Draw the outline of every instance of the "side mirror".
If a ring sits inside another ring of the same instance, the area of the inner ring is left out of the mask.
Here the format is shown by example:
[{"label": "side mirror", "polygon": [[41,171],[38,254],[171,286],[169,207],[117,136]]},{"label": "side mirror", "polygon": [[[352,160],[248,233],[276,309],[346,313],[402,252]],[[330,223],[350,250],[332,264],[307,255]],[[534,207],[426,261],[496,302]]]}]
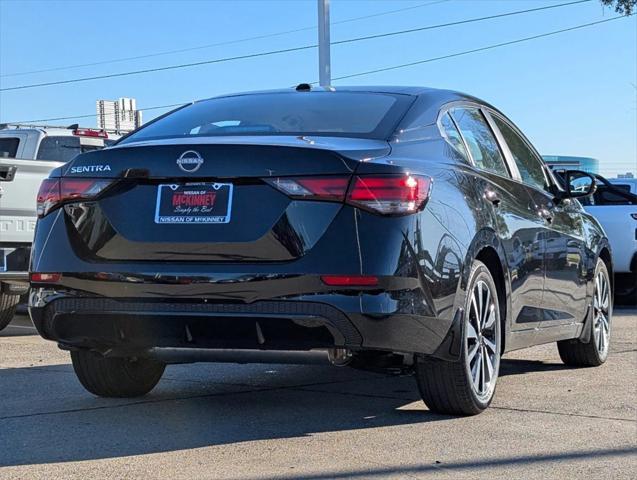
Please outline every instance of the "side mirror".
[{"label": "side mirror", "polygon": [[575,170],[568,170],[561,173],[561,176],[563,180],[563,186],[565,187],[565,191],[556,192],[557,199],[586,197],[594,194],[597,188],[594,176],[586,172]]}]

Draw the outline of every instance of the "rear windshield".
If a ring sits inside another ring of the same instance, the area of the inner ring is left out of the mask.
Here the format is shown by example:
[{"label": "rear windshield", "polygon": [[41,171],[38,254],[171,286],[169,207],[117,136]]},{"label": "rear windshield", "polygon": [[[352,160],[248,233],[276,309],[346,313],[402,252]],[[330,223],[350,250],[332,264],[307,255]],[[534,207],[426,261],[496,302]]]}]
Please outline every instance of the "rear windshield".
[{"label": "rear windshield", "polygon": [[82,145],[80,137],[74,136],[47,136],[41,140],[36,159],[41,160],[45,160],[67,162],[74,158],[78,154],[101,149],[114,143],[114,140],[104,140],[104,146],[96,145]]},{"label": "rear windshield", "polygon": [[293,135],[340,136],[381,139],[388,138],[412,101],[411,96],[361,92],[292,92],[288,93],[255,94],[216,98],[199,102],[176,111],[142,128],[125,139],[122,143],[168,138],[181,138],[238,135]]}]

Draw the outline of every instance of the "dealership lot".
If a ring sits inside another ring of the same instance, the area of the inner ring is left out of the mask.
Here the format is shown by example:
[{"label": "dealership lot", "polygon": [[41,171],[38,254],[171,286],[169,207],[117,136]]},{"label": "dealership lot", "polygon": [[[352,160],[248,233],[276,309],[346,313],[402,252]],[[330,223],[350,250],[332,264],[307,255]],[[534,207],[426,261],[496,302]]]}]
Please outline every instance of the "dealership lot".
[{"label": "dealership lot", "polygon": [[19,315],[0,336],[0,478],[85,478],[90,475],[102,478],[233,478],[256,479],[292,478],[313,479],[348,478],[477,478],[533,478],[635,478],[637,474],[637,309],[616,311],[610,360],[600,368],[573,370],[563,367],[553,344],[507,354],[493,406],[478,417],[458,418],[429,414],[419,398],[412,378],[386,376],[334,367],[195,364],[169,367],[157,389],[142,399],[99,399],[86,393],[76,380],[67,354],[36,335],[27,316]]}]

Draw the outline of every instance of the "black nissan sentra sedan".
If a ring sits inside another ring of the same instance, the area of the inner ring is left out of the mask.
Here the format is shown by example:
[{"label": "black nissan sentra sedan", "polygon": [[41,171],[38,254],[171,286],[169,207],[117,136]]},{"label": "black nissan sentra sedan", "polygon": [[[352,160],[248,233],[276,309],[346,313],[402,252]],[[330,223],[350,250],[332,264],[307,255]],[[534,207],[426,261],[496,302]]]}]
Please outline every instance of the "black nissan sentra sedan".
[{"label": "black nissan sentra sedan", "polygon": [[474,97],[451,91],[409,87],[315,88],[302,84],[294,89],[223,96],[187,105],[143,126],[108,149],[80,155],[45,179],[38,195],[38,220],[31,262],[30,314],[40,334],[69,351],[77,377],[88,391],[107,398],[145,395],[159,382],[166,364],[204,361],[251,363],[329,363],[365,369],[414,372],[424,402],[433,411],[460,414],[478,414],[492,402],[503,352],[556,341],[562,361],[571,366],[598,366],[608,356],[612,308],[612,264],[609,244],[599,224],[583,210],[577,198],[594,193],[595,180],[584,172],[570,171],[559,184],[524,135],[497,109]]}]

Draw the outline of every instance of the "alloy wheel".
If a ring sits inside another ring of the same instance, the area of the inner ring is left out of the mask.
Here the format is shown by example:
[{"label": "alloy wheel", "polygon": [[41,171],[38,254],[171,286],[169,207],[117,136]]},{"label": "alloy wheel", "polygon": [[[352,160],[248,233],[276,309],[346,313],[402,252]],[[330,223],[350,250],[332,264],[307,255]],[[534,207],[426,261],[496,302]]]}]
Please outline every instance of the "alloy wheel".
[{"label": "alloy wheel", "polygon": [[610,336],[611,309],[610,288],[608,277],[603,271],[599,271],[596,276],[595,281],[595,291],[593,299],[594,321],[593,326],[594,339],[597,350],[600,357],[605,357],[608,352]]},{"label": "alloy wheel", "polygon": [[478,280],[472,289],[470,303],[465,342],[465,359],[473,388],[477,396],[482,400],[488,400],[493,392],[498,375],[500,354],[500,343],[499,320],[496,308],[495,298],[488,284],[482,280]]}]

